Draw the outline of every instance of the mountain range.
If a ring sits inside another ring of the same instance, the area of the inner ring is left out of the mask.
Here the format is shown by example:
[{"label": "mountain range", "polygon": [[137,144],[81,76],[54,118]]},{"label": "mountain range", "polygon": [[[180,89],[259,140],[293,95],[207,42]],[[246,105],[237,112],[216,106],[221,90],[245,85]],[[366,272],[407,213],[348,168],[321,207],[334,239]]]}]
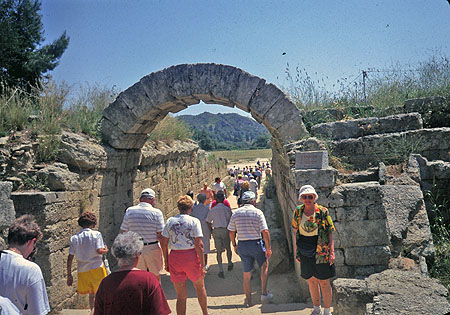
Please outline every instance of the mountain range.
[{"label": "mountain range", "polygon": [[214,114],[207,112],[197,115],[181,115],[176,117],[183,121],[193,129],[194,133],[194,140],[198,141],[201,148],[207,150],[247,149],[254,148],[269,148],[270,135],[265,127],[252,119],[235,113],[218,114]]}]

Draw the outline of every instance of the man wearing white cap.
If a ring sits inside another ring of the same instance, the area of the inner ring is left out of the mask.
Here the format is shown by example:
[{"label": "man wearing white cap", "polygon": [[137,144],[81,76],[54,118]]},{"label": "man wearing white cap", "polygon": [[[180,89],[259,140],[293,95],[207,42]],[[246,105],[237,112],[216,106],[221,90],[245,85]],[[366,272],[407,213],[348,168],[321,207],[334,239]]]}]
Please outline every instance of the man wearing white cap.
[{"label": "man wearing white cap", "polygon": [[138,205],[130,207],[126,210],[122,224],[120,228],[122,232],[132,231],[139,234],[145,243],[136,268],[153,272],[160,282],[160,275],[163,271],[163,257],[161,248],[159,243],[161,239],[161,233],[164,227],[164,220],[162,212],[160,210],[153,207],[155,203],[156,195],[152,189],[148,188],[142,191],[140,197]]},{"label": "man wearing white cap", "polygon": [[[270,235],[264,214],[261,210],[255,207],[256,201],[256,195],[251,191],[247,191],[242,194],[241,201],[242,206],[234,211],[229,222],[228,227],[231,241],[235,251],[241,258],[243,269],[243,286],[246,297],[246,305],[252,306],[251,295],[251,272],[253,267],[255,259],[261,270],[261,302],[267,302],[272,298],[272,294],[267,292],[268,269],[268,261],[272,254],[270,240]],[[236,232],[237,234],[238,244],[236,244]],[[260,238],[262,233],[264,241]]]}]

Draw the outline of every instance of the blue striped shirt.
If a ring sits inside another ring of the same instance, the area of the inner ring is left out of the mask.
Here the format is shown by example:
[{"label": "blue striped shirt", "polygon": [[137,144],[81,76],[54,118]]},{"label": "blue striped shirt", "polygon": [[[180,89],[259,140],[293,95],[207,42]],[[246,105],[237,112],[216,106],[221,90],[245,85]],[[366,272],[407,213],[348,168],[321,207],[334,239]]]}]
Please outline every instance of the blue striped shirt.
[{"label": "blue striped shirt", "polygon": [[120,229],[126,231],[132,231],[138,233],[143,239],[143,243],[148,243],[158,241],[157,232],[162,232],[164,227],[164,220],[162,212],[151,205],[145,202],[141,202],[136,206],[129,207],[126,211],[122,224]]},{"label": "blue striped shirt", "polygon": [[252,205],[247,204],[235,210],[234,210],[227,228],[230,231],[237,231],[237,239],[240,241],[252,240],[261,239],[261,232],[264,230],[268,230],[268,228],[265,217],[262,211],[258,209]]}]

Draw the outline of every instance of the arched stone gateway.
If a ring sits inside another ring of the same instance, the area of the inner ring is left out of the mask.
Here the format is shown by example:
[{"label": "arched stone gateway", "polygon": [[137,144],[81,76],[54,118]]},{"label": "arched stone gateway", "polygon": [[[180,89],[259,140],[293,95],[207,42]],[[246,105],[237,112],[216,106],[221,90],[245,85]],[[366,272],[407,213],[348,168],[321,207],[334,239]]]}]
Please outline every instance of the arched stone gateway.
[{"label": "arched stone gateway", "polygon": [[155,127],[169,112],[175,113],[201,101],[211,104],[219,104],[231,107],[236,107],[250,113],[254,119],[263,124],[271,134],[277,146],[302,138],[307,132],[303,124],[300,112],[284,93],[274,85],[266,83],[264,79],[251,75],[236,67],[212,64],[184,64],[170,67],[160,71],[152,73],[144,77],[138,82],[120,94],[115,101],[104,110],[101,128],[102,137],[105,142],[117,149],[140,149],[146,141],[148,135]]}]

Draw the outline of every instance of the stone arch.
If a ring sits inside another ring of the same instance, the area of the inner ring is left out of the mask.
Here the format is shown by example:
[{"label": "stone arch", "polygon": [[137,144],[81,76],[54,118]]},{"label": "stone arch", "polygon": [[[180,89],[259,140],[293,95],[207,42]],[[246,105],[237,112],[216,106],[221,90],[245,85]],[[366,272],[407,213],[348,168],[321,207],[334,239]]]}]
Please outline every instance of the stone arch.
[{"label": "stone arch", "polygon": [[201,101],[211,104],[217,104],[238,108],[251,113],[253,118],[264,125],[272,135],[275,144],[280,148],[283,144],[300,139],[308,134],[304,126],[300,112],[282,91],[274,85],[233,66],[209,63],[207,64],[185,64],[173,66],[160,71],[149,74],[123,92],[104,110],[101,127],[101,131],[104,142],[117,149],[140,149],[146,141],[149,134],[155,127],[169,112],[175,113]]}]

